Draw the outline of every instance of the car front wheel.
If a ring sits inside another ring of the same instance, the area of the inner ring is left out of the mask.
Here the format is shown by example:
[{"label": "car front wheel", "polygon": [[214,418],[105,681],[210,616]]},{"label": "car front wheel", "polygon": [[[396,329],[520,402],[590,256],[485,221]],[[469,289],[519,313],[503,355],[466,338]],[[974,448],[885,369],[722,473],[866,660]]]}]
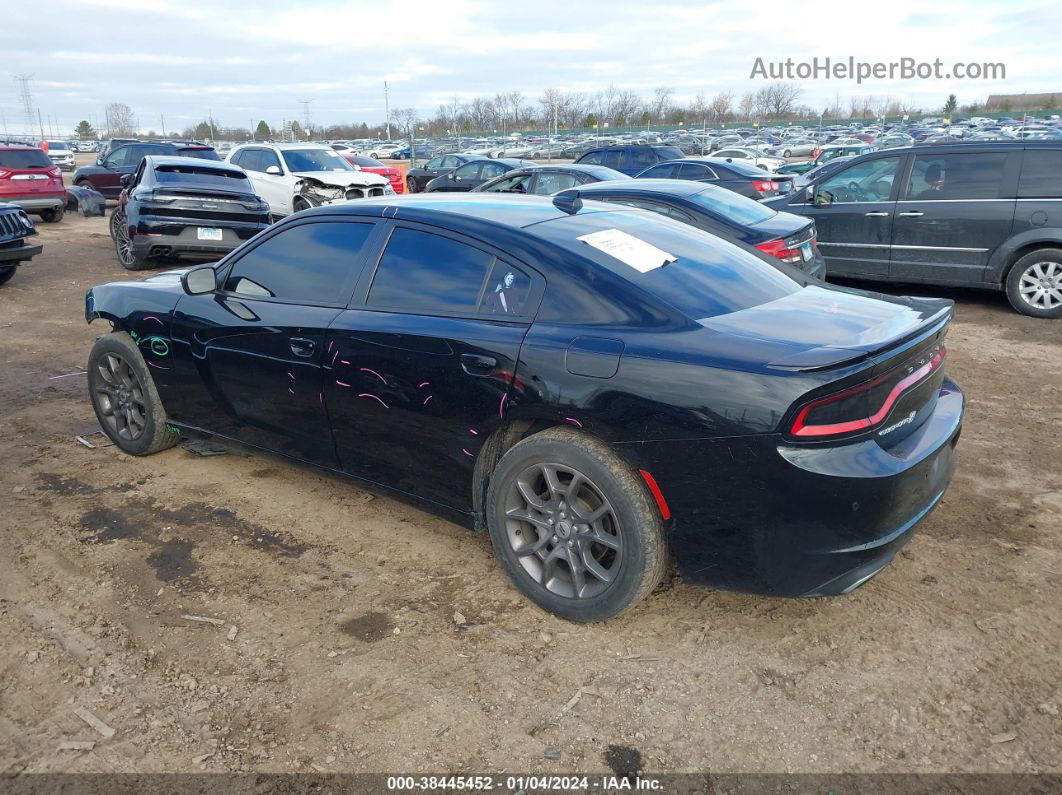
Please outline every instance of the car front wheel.
[{"label": "car front wheel", "polygon": [[1029,253],[1019,259],[1010,270],[1006,283],[1006,293],[1011,304],[1019,313],[1042,318],[1062,318],[1062,249],[1041,249]]},{"label": "car front wheel", "polygon": [[408,177],[406,181],[407,187],[409,193],[414,193],[418,192],[417,184],[414,178]]},{"label": "car front wheel", "polygon": [[661,518],[643,481],[610,447],[573,429],[553,428],[516,443],[502,458],[490,479],[487,498],[487,521],[494,549],[517,588],[544,609],[574,622],[606,621],[640,601],[659,584],[668,561]]},{"label": "car front wheel", "polygon": [[95,413],[104,432],[120,449],[129,454],[141,456],[152,454],[173,446],[180,440],[179,431],[167,425],[165,411],[146,364],[136,344],[126,332],[115,332],[103,336],[97,341],[90,352],[87,369],[90,396]]},{"label": "car front wheel", "polygon": [[0,268],[0,285],[2,285],[9,281],[14,275],[17,269],[17,266],[4,266]]}]

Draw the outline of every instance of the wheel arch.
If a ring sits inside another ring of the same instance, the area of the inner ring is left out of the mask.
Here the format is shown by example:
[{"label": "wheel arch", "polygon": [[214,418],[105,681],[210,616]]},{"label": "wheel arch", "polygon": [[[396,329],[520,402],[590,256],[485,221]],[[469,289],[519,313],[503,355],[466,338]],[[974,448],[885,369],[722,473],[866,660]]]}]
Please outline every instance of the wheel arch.
[{"label": "wheel arch", "polygon": [[1062,228],[1049,227],[1041,229],[1029,230],[1014,237],[998,250],[992,259],[986,280],[995,285],[1001,287],[1005,284],[1010,271],[1018,260],[1032,251],[1043,248],[1062,248]]}]

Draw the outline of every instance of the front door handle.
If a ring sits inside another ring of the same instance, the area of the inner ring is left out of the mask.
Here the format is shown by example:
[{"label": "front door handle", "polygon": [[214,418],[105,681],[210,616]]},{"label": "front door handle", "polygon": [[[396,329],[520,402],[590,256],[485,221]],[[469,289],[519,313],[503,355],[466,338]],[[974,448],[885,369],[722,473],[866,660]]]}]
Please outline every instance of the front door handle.
[{"label": "front door handle", "polygon": [[865,217],[888,217],[890,213],[882,211],[876,211],[874,212],[869,212],[865,213]]},{"label": "front door handle", "polygon": [[486,375],[493,371],[497,364],[497,360],[493,357],[477,354],[466,353],[461,355],[460,359],[462,368],[465,372],[471,375],[481,376]]},{"label": "front door handle", "polygon": [[920,211],[908,211],[906,212],[898,213],[899,217],[920,217],[924,215],[924,213]]},{"label": "front door handle", "polygon": [[290,349],[294,355],[304,358],[308,358],[313,356],[315,349],[315,341],[304,338],[293,337],[289,339],[289,343]]}]

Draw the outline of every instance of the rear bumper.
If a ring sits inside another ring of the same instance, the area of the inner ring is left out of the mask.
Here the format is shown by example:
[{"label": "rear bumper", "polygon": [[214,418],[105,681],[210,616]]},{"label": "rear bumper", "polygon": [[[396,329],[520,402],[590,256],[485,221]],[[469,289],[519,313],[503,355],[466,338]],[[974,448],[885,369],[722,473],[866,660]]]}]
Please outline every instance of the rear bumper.
[{"label": "rear bumper", "polygon": [[829,447],[793,447],[777,435],[679,442],[655,442],[630,445],[638,460],[656,478],[675,518],[668,543],[683,578],[692,583],[777,596],[815,596],[848,593],[884,568],[939,502],[954,475],[956,446],[964,412],[964,396],[956,384],[944,379],[934,411],[918,429],[889,450],[872,441]]},{"label": "rear bumper", "polygon": [[29,245],[24,243],[23,246],[0,248],[0,263],[6,265],[31,259],[43,250],[43,246],[39,244],[35,245]]},{"label": "rear bumper", "polygon": [[[137,220],[131,240],[134,251],[142,257],[167,256],[200,260],[214,259],[234,249],[263,229],[267,228],[267,224],[255,222],[212,222],[207,219],[198,219],[174,224],[173,219],[154,220],[142,216]],[[222,240],[218,241],[199,239],[199,228],[222,229]]]},{"label": "rear bumper", "polygon": [[0,201],[16,204],[28,212],[37,212],[57,209],[65,206],[66,198],[65,189],[63,193],[22,196],[0,196]]}]

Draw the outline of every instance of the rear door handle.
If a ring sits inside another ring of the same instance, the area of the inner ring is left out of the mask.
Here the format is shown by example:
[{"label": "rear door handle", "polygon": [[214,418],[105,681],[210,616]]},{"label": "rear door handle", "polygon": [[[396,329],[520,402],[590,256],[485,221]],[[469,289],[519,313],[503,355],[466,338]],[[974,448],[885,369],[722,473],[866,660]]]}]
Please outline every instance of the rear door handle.
[{"label": "rear door handle", "polygon": [[924,215],[924,213],[920,211],[908,211],[906,212],[898,213],[899,217],[920,217]]},{"label": "rear door handle", "polygon": [[879,211],[874,212],[869,212],[865,213],[865,217],[887,217],[890,215],[889,212]]},{"label": "rear door handle", "polygon": [[289,339],[289,343],[290,349],[294,355],[304,358],[308,358],[313,356],[315,349],[315,341],[304,338],[293,337]]},{"label": "rear door handle", "polygon": [[461,355],[460,359],[462,368],[467,374],[479,376],[486,375],[493,371],[497,364],[497,360],[493,357],[476,354],[465,353]]}]

